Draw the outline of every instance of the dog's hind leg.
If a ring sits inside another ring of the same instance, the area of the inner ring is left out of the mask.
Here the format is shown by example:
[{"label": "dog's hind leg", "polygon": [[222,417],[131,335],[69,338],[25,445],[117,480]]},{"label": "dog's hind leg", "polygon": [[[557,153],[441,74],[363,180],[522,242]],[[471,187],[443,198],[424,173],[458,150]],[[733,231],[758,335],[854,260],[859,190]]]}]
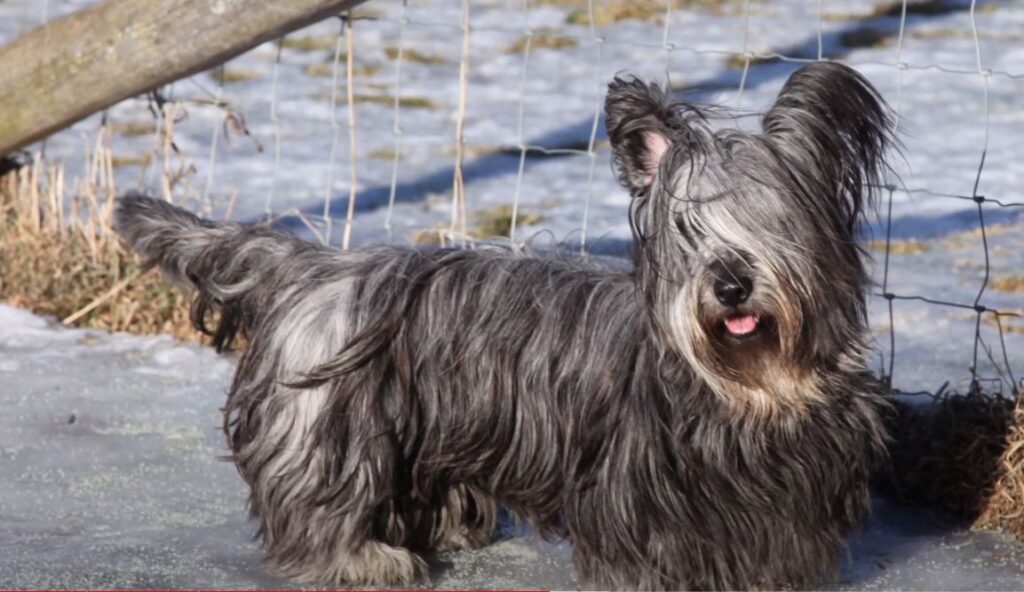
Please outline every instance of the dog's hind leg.
[{"label": "dog's hind leg", "polygon": [[268,563],[281,574],[304,581],[336,586],[406,586],[427,574],[423,560],[406,548],[407,521],[398,499],[405,490],[399,485],[401,461],[399,447],[383,405],[378,371],[368,368],[317,384],[301,385],[304,376],[346,347],[354,328],[349,310],[354,288],[348,279],[335,279],[298,290],[254,332],[239,365],[226,411],[228,433],[236,464],[251,488],[250,504],[253,516],[258,519]]},{"label": "dog's hind leg", "polygon": [[[408,586],[424,578],[427,574],[426,563],[414,552],[405,547],[407,529],[403,515],[393,508],[391,499],[395,492],[391,480],[395,459],[393,445],[383,439],[351,432],[346,435],[347,445],[343,447],[334,442],[315,445],[287,466],[268,461],[250,482],[252,486],[251,510],[260,522],[264,549],[269,563],[281,574],[304,581],[335,586]],[[281,417],[294,432],[296,412],[291,418]],[[289,444],[269,438],[266,442],[280,448]],[[343,450],[341,454],[329,454],[334,450]],[[273,425],[267,433],[273,435]]]},{"label": "dog's hind leg", "polygon": [[[300,540],[280,541],[264,540],[268,560],[274,570],[283,575],[300,581],[331,586],[408,586],[424,579],[427,574],[427,564],[418,554],[406,548],[373,538],[365,538],[353,531],[363,530],[356,525],[361,521],[359,516],[346,516],[340,520],[328,518],[324,511],[322,521],[317,520],[315,525],[308,525],[303,530],[306,537]],[[292,513],[287,517],[297,522],[303,518]]]},{"label": "dog's hind leg", "polygon": [[305,457],[309,462],[283,472],[263,474],[253,486],[253,512],[260,520],[264,547],[269,563],[282,574],[302,581],[337,586],[408,586],[424,578],[427,573],[426,564],[418,554],[406,548],[408,530],[404,515],[393,507],[394,484],[388,479],[393,473],[395,452],[390,442],[360,434],[350,434],[342,456],[328,457],[326,451],[339,449],[334,442],[313,450]]},{"label": "dog's hind leg", "polygon": [[437,511],[432,538],[432,551],[441,552],[482,548],[490,543],[495,527],[497,508],[493,500],[472,486],[465,484],[458,484],[449,489],[441,509]]}]

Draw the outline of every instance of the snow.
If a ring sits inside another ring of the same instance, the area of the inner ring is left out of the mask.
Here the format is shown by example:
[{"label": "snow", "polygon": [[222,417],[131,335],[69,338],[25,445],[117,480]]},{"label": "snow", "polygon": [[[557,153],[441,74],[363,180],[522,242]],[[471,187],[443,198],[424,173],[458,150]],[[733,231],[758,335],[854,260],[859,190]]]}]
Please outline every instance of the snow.
[{"label": "snow", "polygon": [[[990,200],[1023,204],[1024,166],[1018,144],[1024,133],[1024,1],[980,2],[955,1],[946,15],[909,14],[901,44],[898,17],[870,17],[875,0],[820,3],[807,0],[751,2],[749,22],[740,3],[725,3],[720,11],[676,7],[666,25],[628,20],[604,28],[565,24],[568,8],[553,3],[524,9],[520,0],[473,0],[464,176],[469,213],[520,199],[521,210],[544,218],[517,231],[520,240],[577,244],[585,234],[590,251],[621,256],[629,242],[628,199],[614,181],[599,111],[606,83],[616,74],[631,73],[673,85],[685,99],[735,107],[744,127],[769,105],[796,63],[753,63],[738,94],[742,71],[724,67],[729,53],[816,58],[820,33],[822,54],[859,68],[899,112],[903,157],[895,160],[898,189],[892,193],[892,239],[921,241],[923,252],[890,255],[886,277],[883,253],[873,248],[875,291],[973,305],[986,278],[1024,273],[1024,207],[972,202],[974,191]],[[0,519],[0,584],[12,586],[281,587],[261,566],[244,508],[244,487],[229,464],[216,460],[224,451],[218,415],[234,361],[166,337],[136,337],[66,329],[27,312],[0,306]],[[218,84],[205,73],[165,88],[168,97],[185,102],[186,115],[175,125],[176,161],[196,167],[177,190],[178,199],[221,217],[237,192],[234,218],[250,221],[294,208],[317,218],[328,204],[334,220],[331,242],[339,245],[350,184],[347,108],[330,102],[332,78],[307,74],[308,68],[331,68],[332,50],[283,49],[274,85],[276,46],[270,42],[232,61],[227,68],[255,72],[256,78],[224,86],[223,96],[243,118],[253,140],[224,127],[224,112],[210,105]],[[356,94],[421,100],[428,107],[403,106],[397,123],[391,103],[361,102],[356,105],[358,193],[353,231],[354,245],[409,240],[413,233],[450,220],[461,32],[459,3],[425,0],[372,0],[362,10],[373,18],[355,21],[355,65],[377,69],[357,76]],[[851,588],[1021,588],[1021,545],[991,533],[969,533],[934,516],[880,503],[874,527],[854,546],[842,580]],[[1024,376],[1024,320],[1005,317],[1002,337],[987,314],[979,325],[980,347],[975,348],[976,311],[909,300],[887,301],[875,295],[870,301],[870,323],[877,345],[875,368],[888,368],[890,327],[895,335],[894,385],[906,391],[968,388],[975,356],[986,385],[1009,393],[1011,380]],[[516,536],[478,553],[453,555],[434,586],[573,586],[566,548]],[[93,2],[88,0],[0,1],[0,42]],[[33,147],[68,167],[68,179],[81,172],[101,121],[97,115]],[[558,50],[532,46],[524,78],[524,53],[507,51],[530,28],[540,38],[548,29],[577,43]],[[118,167],[119,188],[156,190],[158,167]],[[108,110],[111,123],[152,122],[146,101],[136,98]],[[402,62],[400,79],[384,49],[398,44],[404,15],[404,45],[441,63]],[[1024,313],[1022,294],[987,289],[978,301],[988,308]],[[153,136],[113,135],[110,148],[121,157],[153,149]],[[855,50],[843,47],[843,36],[866,26],[881,34],[885,41]],[[291,36],[334,39],[341,27],[335,18]],[[520,144],[548,149],[572,147],[577,153],[528,156],[520,179]],[[872,216],[871,237],[884,241],[888,200]],[[394,206],[390,200],[396,141],[399,147]],[[310,236],[294,218],[284,219],[285,227]],[[978,229],[984,215],[989,264]],[[594,155],[585,153],[596,129]]]},{"label": "snow", "polygon": [[[738,96],[741,70],[722,68],[728,51],[816,58],[818,49],[818,4],[794,1],[751,4],[749,31],[739,1],[720,15],[692,9],[674,9],[667,30],[658,23],[627,21],[591,32],[588,26],[564,24],[567,8],[543,5],[524,11],[519,2],[472,2],[471,63],[465,136],[469,155],[463,168],[470,212],[521,199],[521,211],[544,216],[539,223],[518,228],[519,239],[578,242],[584,233],[593,251],[621,254],[628,242],[627,199],[613,178],[602,123],[598,120],[594,159],[585,154],[605,85],[615,74],[627,72],[671,83],[689,100],[739,107],[742,113],[764,111],[796,63],[753,64]],[[1016,144],[1024,132],[1024,68],[1019,31],[1024,24],[1024,2],[979,3],[976,16],[980,53],[975,53],[969,2],[956,2],[948,15],[908,15],[902,45],[897,42],[899,18],[867,18],[874,1],[822,4],[821,53],[858,67],[900,113],[904,158],[894,161],[902,188],[892,194],[893,238],[936,239],[979,227],[975,202],[936,194],[970,197],[977,181],[980,196],[1020,204],[1024,172]],[[196,171],[177,192],[188,204],[201,201],[209,179],[211,210],[221,216],[236,193],[235,218],[250,220],[295,208],[315,218],[325,211],[325,197],[334,218],[332,243],[339,244],[350,183],[346,107],[331,105],[331,77],[307,75],[309,66],[331,67],[332,50],[283,50],[274,86],[275,45],[265,43],[227,66],[257,73],[257,78],[225,86],[223,97],[242,115],[256,142],[224,129],[224,112],[208,104],[216,94],[216,83],[204,73],[165,89],[169,97],[186,102],[187,116],[176,124],[175,144]],[[356,94],[425,99],[437,108],[401,108],[398,135],[392,104],[356,103],[357,189],[353,244],[409,240],[412,233],[450,221],[461,32],[459,3],[412,1],[405,14],[404,47],[441,60],[437,65],[404,60],[396,88],[395,65],[384,49],[398,47],[402,13],[398,0],[375,0],[364,8],[374,18],[355,22],[356,66],[374,66],[378,71],[356,77]],[[93,117],[46,141],[47,156],[67,163],[70,178],[83,167],[83,146],[91,146],[100,118]],[[529,28],[542,37],[545,27],[576,41],[577,46],[556,50],[534,47],[523,84],[523,53],[507,51]],[[40,18],[34,4],[22,0],[0,4],[0,39],[26,29]],[[892,285],[897,294],[936,297],[916,282],[915,260],[894,270]],[[118,104],[106,114],[111,122],[151,122],[148,104],[140,99]],[[120,187],[155,190],[157,168],[118,167]],[[881,46],[849,50],[842,46],[843,34],[866,27],[888,36]],[[113,136],[112,149],[116,155],[136,155],[153,148],[152,136]],[[971,304],[979,287],[958,279],[936,286],[947,299]],[[987,224],[1020,221],[1024,207],[1002,207],[987,201],[982,207]],[[519,140],[530,146],[583,150],[577,154],[541,156],[531,152],[519,181]],[[332,19],[292,36],[332,40],[341,27]],[[1019,251],[992,258],[993,270],[1005,274],[1021,267]],[[50,0],[49,18],[88,3],[83,0]],[[400,141],[394,208],[389,207],[395,140]],[[918,375],[897,369],[897,386],[915,391]],[[955,258],[983,261],[979,239]],[[882,203],[876,217],[873,236],[882,238],[888,203]],[[959,386],[969,378],[967,361],[959,361],[955,378]],[[943,318],[960,318],[959,313],[914,303]],[[293,231],[309,234],[295,217],[283,221]],[[988,149],[980,180],[976,174],[984,147]],[[211,161],[209,148],[216,132],[218,150]],[[978,58],[992,76],[977,73]],[[991,291],[981,304],[1000,301]],[[949,373],[936,365],[934,375]]]}]

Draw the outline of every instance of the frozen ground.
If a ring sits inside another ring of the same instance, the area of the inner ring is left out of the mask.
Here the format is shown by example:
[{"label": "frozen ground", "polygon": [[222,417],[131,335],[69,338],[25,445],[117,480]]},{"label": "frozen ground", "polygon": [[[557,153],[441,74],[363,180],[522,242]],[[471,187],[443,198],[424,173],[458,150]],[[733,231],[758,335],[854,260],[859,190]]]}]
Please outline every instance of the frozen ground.
[{"label": "frozen ground", "polygon": [[[140,338],[52,328],[46,320],[0,308],[0,587],[281,587],[289,584],[264,572],[243,511],[244,491],[231,466],[215,459],[224,452],[217,421],[232,361],[167,338]],[[228,64],[225,73],[246,79],[219,87],[211,75],[201,74],[163,90],[187,109],[175,128],[174,164],[192,167],[175,190],[177,199],[224,213],[237,193],[234,216],[248,221],[293,208],[318,217],[326,207],[338,219],[347,207],[350,157],[358,164],[354,242],[408,241],[413,233],[450,220],[460,35],[458,1],[418,0],[371,0],[356,23],[356,151],[349,150],[346,106],[332,104],[331,66],[339,22],[329,21],[290,36],[276,67],[276,47],[269,43]],[[585,154],[604,87],[617,71],[668,81],[685,98],[740,108],[739,114],[764,110],[795,64],[754,62],[738,94],[742,71],[726,62],[732,52],[817,58],[819,33],[817,0],[751,1],[749,22],[739,1],[721,3],[717,10],[675,8],[668,22],[625,21],[596,28],[565,22],[573,10],[565,2],[473,0],[465,181],[469,214],[520,199],[522,211],[539,217],[517,236],[578,243],[584,230],[591,250],[621,255],[628,236],[626,195],[615,185],[599,120],[593,158]],[[972,20],[968,1],[951,0],[931,15],[911,10],[900,45],[898,17],[879,15],[875,0],[823,1],[820,53],[860,68],[900,113],[905,159],[896,164],[903,186],[892,196],[892,238],[896,241],[886,285],[895,294],[972,304],[986,276],[985,256],[972,191],[1008,205],[983,202],[991,279],[1024,274],[1024,165],[1020,150],[1024,123],[1024,1],[979,2]],[[842,581],[850,588],[1024,589],[1024,549],[995,534],[971,533],[931,516],[880,503],[873,528],[855,544]],[[878,339],[879,363],[888,365],[890,328],[895,336],[894,385],[906,391],[967,388],[974,351],[975,312],[897,299],[891,321],[885,300],[872,300],[871,325]],[[488,550],[445,558],[436,587],[573,586],[566,548],[512,536]],[[137,165],[155,143],[147,102],[139,98],[109,110],[119,187],[155,189],[158,167]],[[988,316],[980,324],[979,373],[1004,392],[1024,373],[1024,319],[1004,318],[1002,339]],[[0,43],[92,0],[0,0]],[[72,178],[93,149],[100,120],[95,116],[33,148],[67,164]],[[987,290],[979,301],[987,307],[1024,313],[1024,293]],[[557,50],[535,40],[525,70],[521,42],[525,30],[566,39]],[[210,104],[220,95],[247,124],[252,140],[225,126],[226,111]],[[530,151],[520,176],[520,142],[535,148],[576,150],[559,156]],[[884,238],[886,201],[871,228],[875,240]],[[872,243],[879,291],[885,279],[882,252]],[[400,43],[421,55],[396,63],[392,56]],[[331,240],[338,245],[343,220],[334,221]],[[397,94],[403,101],[399,121],[390,100]],[[284,222],[302,233],[294,217]]]},{"label": "frozen ground", "polygon": [[[244,510],[245,488],[231,465],[217,459],[226,452],[217,420],[234,363],[206,348],[178,343],[167,337],[150,338],[62,328],[29,313],[0,305],[0,486],[0,586],[18,588],[281,588],[293,585],[265,571]],[[837,588],[850,589],[898,589],[997,590],[1024,589],[1024,546],[1002,535],[967,531],[931,514],[878,502],[872,527],[852,545]],[[542,542],[506,529],[498,543],[480,551],[446,555],[434,566],[432,586],[440,588],[575,588],[568,545]]]}]

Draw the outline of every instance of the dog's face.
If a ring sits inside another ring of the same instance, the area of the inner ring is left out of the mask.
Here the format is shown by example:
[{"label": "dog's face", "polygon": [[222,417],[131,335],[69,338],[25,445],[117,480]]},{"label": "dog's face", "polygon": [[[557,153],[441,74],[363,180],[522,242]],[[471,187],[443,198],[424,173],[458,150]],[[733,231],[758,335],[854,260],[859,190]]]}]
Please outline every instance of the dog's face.
[{"label": "dog's face", "polygon": [[798,70],[784,86],[774,106],[763,116],[761,133],[749,133],[733,128],[712,131],[707,115],[690,106],[670,103],[661,89],[638,81],[618,79],[611,85],[606,105],[608,128],[620,181],[634,196],[632,215],[637,244],[638,270],[657,328],[714,390],[739,409],[767,415],[784,408],[802,408],[819,397],[821,379],[831,371],[850,371],[862,364],[866,277],[855,235],[858,220],[885,166],[883,158],[890,136],[886,107],[872,87],[854,71],[838,64],[815,63]]}]

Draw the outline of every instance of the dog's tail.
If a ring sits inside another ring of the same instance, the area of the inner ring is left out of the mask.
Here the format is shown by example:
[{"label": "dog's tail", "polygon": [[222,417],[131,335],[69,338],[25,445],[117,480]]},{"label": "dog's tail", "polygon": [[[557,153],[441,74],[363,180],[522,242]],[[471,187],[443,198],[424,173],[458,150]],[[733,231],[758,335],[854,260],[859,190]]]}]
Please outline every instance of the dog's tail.
[{"label": "dog's tail", "polygon": [[[234,223],[214,223],[164,201],[136,194],[128,194],[118,199],[113,227],[131,249],[141,255],[149,267],[158,267],[174,281],[194,287],[197,293],[191,312],[191,320],[198,329],[212,336],[214,344],[219,350],[229,346],[238,333],[250,333],[270,308],[275,290],[295,281],[296,266],[290,264],[304,252],[315,251],[317,247],[291,236],[265,229],[244,227]],[[208,327],[214,311],[220,312],[216,327]]]}]

